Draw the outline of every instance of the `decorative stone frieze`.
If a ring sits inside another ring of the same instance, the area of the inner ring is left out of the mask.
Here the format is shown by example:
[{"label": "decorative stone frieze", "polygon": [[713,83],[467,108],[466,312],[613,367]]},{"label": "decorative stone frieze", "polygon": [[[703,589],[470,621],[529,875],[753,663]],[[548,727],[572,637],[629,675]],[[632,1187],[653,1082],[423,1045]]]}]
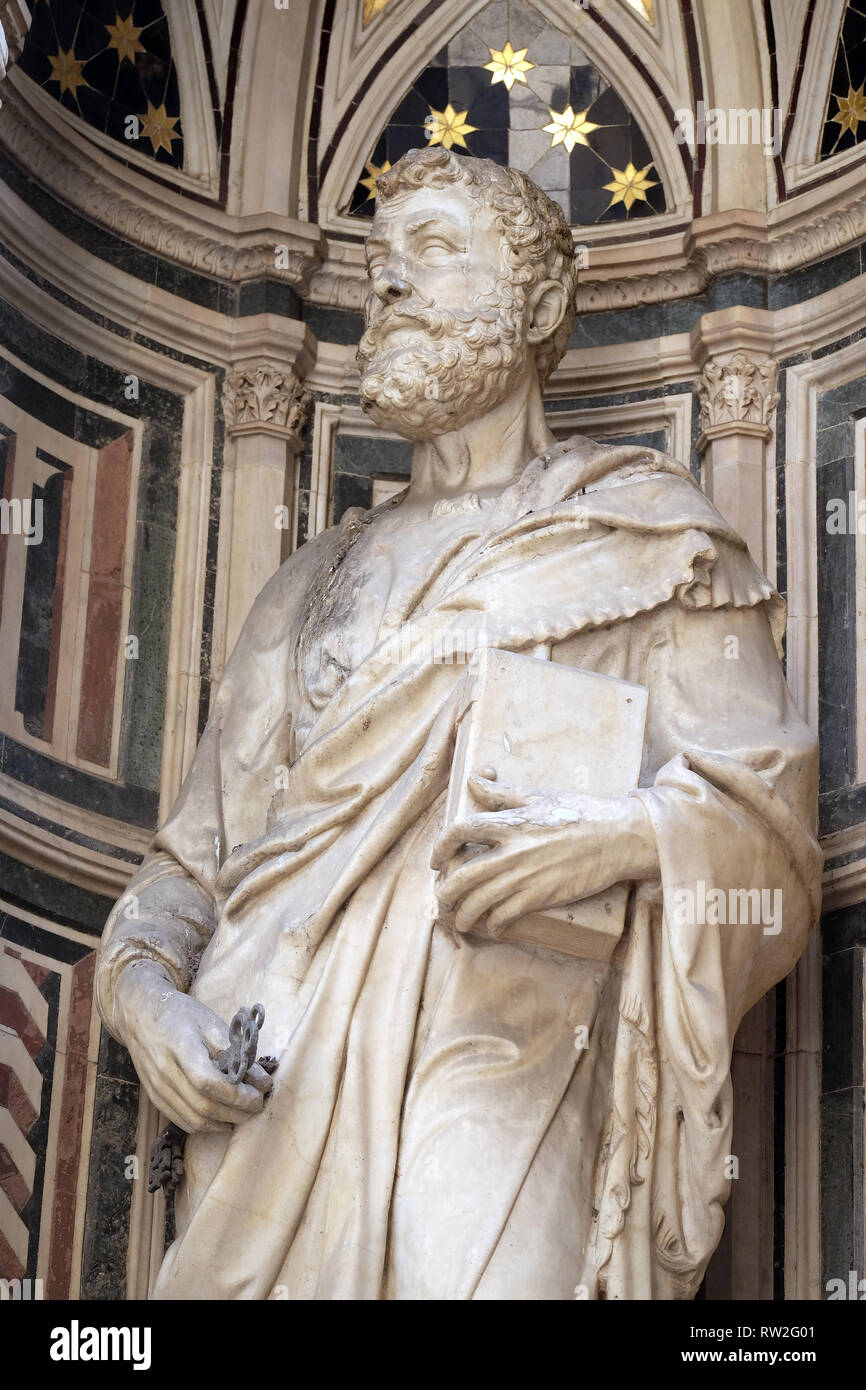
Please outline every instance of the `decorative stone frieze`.
[{"label": "decorative stone frieze", "polygon": [[317,228],[288,219],[275,221],[274,226],[263,229],[259,218],[255,227],[241,230],[225,225],[218,213],[195,229],[176,215],[175,205],[162,206],[150,191],[118,180],[113,171],[113,159],[96,149],[85,152],[72,146],[59,130],[39,118],[29,107],[19,91],[10,87],[0,123],[0,143],[32,176],[53,194],[122,238],[197,272],[234,283],[269,277],[287,282],[305,295],[311,278],[321,264],[323,237]]},{"label": "decorative stone frieze", "polygon": [[[320,229],[294,219],[277,220],[265,228],[260,218],[246,227],[217,213],[194,227],[177,214],[176,204],[152,188],[141,193],[132,183],[119,183],[108,155],[72,147],[63,132],[48,125],[21,93],[10,86],[0,122],[0,142],[31,175],[63,201],[129,241],[188,268],[235,283],[267,276],[292,284],[302,297],[316,303],[358,311],[365,295],[363,262],[355,243],[328,241]],[[622,243],[590,247],[590,265],[582,274],[577,293],[578,312],[603,312],[700,295],[716,276],[739,271],[760,275],[780,274],[821,260],[861,241],[866,234],[866,194],[859,183],[850,187],[830,185],[822,196],[810,195],[811,206],[801,210],[794,225],[756,225],[753,235],[721,229],[708,240],[695,237],[701,220],[694,222],[688,245],[674,233],[671,250],[660,255],[656,268],[638,275],[621,273],[623,247],[631,237],[643,237],[640,227],[625,229]],[[24,10],[22,0],[0,0],[0,15]]]}]

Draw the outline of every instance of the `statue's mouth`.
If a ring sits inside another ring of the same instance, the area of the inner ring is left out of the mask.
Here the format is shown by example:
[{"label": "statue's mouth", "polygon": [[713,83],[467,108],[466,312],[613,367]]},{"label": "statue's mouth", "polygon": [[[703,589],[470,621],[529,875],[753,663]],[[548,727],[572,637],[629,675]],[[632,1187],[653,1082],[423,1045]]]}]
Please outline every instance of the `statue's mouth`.
[{"label": "statue's mouth", "polygon": [[359,357],[363,372],[380,372],[385,371],[410,353],[436,352],[436,344],[432,341],[427,327],[414,319],[388,319],[374,325],[365,335],[360,346]]},{"label": "statue's mouth", "polygon": [[380,339],[380,348],[386,347],[389,354],[403,347],[417,346],[420,338],[428,336],[427,331],[420,325],[414,324],[399,323],[388,326]]},{"label": "statue's mouth", "polygon": [[391,341],[399,334],[411,336],[427,332],[427,327],[416,318],[404,315],[387,314],[372,325],[368,332],[381,341],[386,338]]}]

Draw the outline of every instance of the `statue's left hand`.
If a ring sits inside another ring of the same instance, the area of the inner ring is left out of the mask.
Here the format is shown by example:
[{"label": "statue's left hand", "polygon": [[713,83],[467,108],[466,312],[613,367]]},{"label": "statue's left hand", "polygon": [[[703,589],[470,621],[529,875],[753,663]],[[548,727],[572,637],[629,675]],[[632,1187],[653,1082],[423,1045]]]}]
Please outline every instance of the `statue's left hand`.
[{"label": "statue's left hand", "polygon": [[[473,797],[484,810],[446,828],[434,847],[430,866],[442,872],[436,889],[441,907],[452,914],[457,931],[466,933],[487,914],[486,930],[493,935],[530,911],[569,904],[602,891],[615,882],[655,877],[658,871],[656,844],[648,815],[639,797],[604,798],[553,793],[525,793],[479,776],[467,781]],[[461,847],[468,844],[489,847],[452,863]]]}]

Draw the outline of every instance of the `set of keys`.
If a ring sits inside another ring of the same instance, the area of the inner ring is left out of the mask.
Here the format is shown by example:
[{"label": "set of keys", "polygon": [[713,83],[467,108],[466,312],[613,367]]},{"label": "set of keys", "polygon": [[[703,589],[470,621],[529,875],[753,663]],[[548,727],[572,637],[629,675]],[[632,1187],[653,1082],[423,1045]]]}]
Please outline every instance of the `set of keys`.
[{"label": "set of keys", "polygon": [[[277,1067],[277,1059],[271,1056],[257,1057],[259,1035],[265,1019],[265,1012],[262,1004],[255,1004],[251,1008],[241,1007],[233,1017],[229,1028],[230,1044],[216,1057],[216,1064],[230,1082],[236,1085],[244,1081],[251,1067],[256,1063],[270,1076]],[[183,1151],[186,1133],[172,1122],[160,1135],[151,1147],[149,1171],[148,1190],[151,1194],[161,1188],[167,1196],[175,1191],[184,1174]]]}]

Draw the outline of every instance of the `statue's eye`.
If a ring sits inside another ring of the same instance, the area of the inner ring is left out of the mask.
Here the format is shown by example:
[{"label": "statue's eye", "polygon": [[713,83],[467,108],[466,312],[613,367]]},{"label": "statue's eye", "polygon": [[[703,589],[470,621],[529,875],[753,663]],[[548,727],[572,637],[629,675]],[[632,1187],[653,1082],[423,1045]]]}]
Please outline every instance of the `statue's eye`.
[{"label": "statue's eye", "polygon": [[432,264],[446,264],[458,254],[458,248],[450,241],[438,238],[432,238],[424,241],[420,251],[421,258]]},{"label": "statue's eye", "polygon": [[379,272],[386,261],[389,253],[388,247],[378,241],[371,238],[365,248],[365,258],[368,275],[372,276]]}]

